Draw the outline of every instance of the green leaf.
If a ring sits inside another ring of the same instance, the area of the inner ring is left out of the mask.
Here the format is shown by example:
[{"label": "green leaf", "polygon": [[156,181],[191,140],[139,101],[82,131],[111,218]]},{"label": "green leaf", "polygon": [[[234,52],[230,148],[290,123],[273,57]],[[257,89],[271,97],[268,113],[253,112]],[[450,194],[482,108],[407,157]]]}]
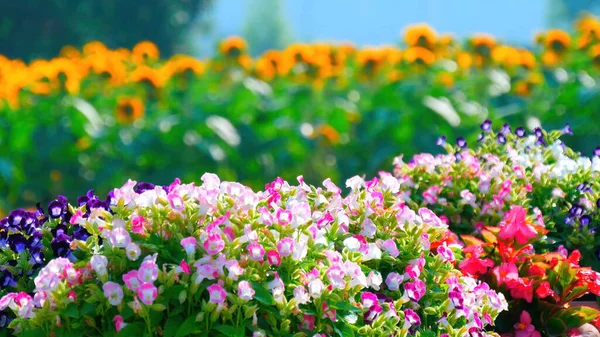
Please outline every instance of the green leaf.
[{"label": "green leaf", "polygon": [[174,337],[181,337],[188,336],[194,331],[196,323],[195,321],[196,317],[196,315],[192,315],[185,320],[177,330],[177,332]]},{"label": "green leaf", "polygon": [[167,320],[164,331],[165,333],[164,337],[174,337],[178,327],[180,326],[183,321],[182,317],[178,316],[172,316],[167,319]]},{"label": "green leaf", "polygon": [[331,308],[336,309],[345,310],[353,312],[362,312],[363,310],[347,302],[334,302],[330,303],[330,305]]},{"label": "green leaf", "polygon": [[546,323],[546,328],[549,335],[549,336],[553,337],[564,336],[565,332],[566,332],[567,328],[563,321],[559,319],[555,318],[550,318]]},{"label": "green leaf", "polygon": [[216,331],[217,330],[227,336],[233,337],[234,336],[243,336],[244,334],[243,327],[236,327],[225,325],[221,325],[213,327]]},{"label": "green leaf", "polygon": [[143,323],[139,322],[137,323],[131,323],[126,325],[117,335],[117,337],[126,337],[137,336],[141,336],[144,334],[145,326]]},{"label": "green leaf", "polygon": [[76,318],[80,317],[80,314],[77,306],[75,303],[71,303],[63,310],[63,314],[68,317]]},{"label": "green leaf", "polygon": [[263,303],[269,305],[275,305],[275,301],[271,293],[267,290],[260,284],[256,282],[252,281],[252,285],[255,292],[254,298]]}]

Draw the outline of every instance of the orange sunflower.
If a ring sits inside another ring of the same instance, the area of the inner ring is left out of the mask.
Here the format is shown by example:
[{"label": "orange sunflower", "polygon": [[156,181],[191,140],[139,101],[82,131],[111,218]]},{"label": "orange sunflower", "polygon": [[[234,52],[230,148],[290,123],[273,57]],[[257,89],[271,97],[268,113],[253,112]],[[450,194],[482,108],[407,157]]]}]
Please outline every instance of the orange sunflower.
[{"label": "orange sunflower", "polygon": [[153,42],[147,41],[142,41],[135,45],[133,49],[132,48],[132,53],[131,57],[134,63],[138,64],[142,64],[148,61],[155,61],[159,59],[160,53],[158,48]]},{"label": "orange sunflower", "polygon": [[245,53],[247,49],[247,42],[242,38],[238,36],[232,36],[227,38],[220,43],[219,49],[222,55],[228,57],[237,57]]},{"label": "orange sunflower", "polygon": [[404,58],[408,63],[414,64],[428,66],[432,65],[435,61],[435,54],[431,51],[425,48],[421,47],[412,47],[407,49],[404,53]]},{"label": "orange sunflower", "polygon": [[553,29],[546,32],[544,44],[547,49],[559,54],[565,51],[570,47],[571,43],[571,36],[566,32],[562,30],[557,29]]},{"label": "orange sunflower", "polygon": [[491,56],[493,50],[496,46],[496,39],[492,36],[488,34],[477,34],[472,37],[470,42],[474,52],[480,56],[487,58]]},{"label": "orange sunflower", "polygon": [[143,117],[145,112],[145,108],[143,103],[141,99],[137,97],[123,97],[118,100],[116,109],[115,113],[116,119],[120,122],[125,124],[129,124]]},{"label": "orange sunflower", "polygon": [[437,32],[431,27],[424,23],[413,25],[406,29],[404,34],[404,38],[409,47],[421,47],[426,48],[431,50],[436,43],[437,39]]}]

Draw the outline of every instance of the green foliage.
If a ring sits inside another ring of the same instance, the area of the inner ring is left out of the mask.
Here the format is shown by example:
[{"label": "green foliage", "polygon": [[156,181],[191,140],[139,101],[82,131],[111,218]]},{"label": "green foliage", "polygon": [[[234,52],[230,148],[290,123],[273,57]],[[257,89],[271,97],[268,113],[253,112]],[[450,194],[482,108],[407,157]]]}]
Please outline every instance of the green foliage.
[{"label": "green foliage", "polygon": [[173,53],[198,14],[209,5],[211,0],[154,0],[150,1],[140,0],[104,0],[100,1],[90,0],[25,0],[21,1],[0,1],[0,53],[13,58],[30,59],[55,56],[65,44],[79,47],[92,40],[100,40],[112,48],[123,47],[130,48],[142,40],[153,40],[165,54],[169,55]]}]

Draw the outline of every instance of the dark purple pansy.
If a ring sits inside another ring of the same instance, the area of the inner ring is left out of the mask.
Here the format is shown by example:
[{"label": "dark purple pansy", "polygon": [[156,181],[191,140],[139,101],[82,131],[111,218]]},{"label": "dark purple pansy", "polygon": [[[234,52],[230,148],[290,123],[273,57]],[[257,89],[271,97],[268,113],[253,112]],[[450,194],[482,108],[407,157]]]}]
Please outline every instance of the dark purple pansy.
[{"label": "dark purple pansy", "polygon": [[578,217],[580,217],[582,214],[583,216],[584,209],[582,206],[578,205],[573,205],[569,211],[571,215]]},{"label": "dark purple pansy", "polygon": [[383,310],[383,309],[379,303],[374,303],[368,310],[364,315],[364,323],[368,325],[372,324],[374,320],[378,317]]},{"label": "dark purple pansy", "polygon": [[457,146],[464,149],[465,148],[467,147],[467,143],[465,139],[463,137],[459,137],[456,142]]},{"label": "dark purple pansy", "polygon": [[48,210],[49,216],[56,219],[56,218],[60,218],[66,211],[66,206],[61,201],[57,199],[49,203]]},{"label": "dark purple pansy", "polygon": [[564,134],[573,135],[572,129],[571,128],[567,122],[565,126],[561,131],[561,134],[564,135]]},{"label": "dark purple pansy", "polygon": [[544,146],[547,146],[547,144],[543,137],[541,137],[537,139],[536,144]]},{"label": "dark purple pansy", "polygon": [[103,200],[95,199],[93,199],[88,201],[86,206],[89,213],[90,211],[91,213],[92,209],[96,209],[99,208],[107,211],[109,210],[109,206],[107,202]]},{"label": "dark purple pansy", "polygon": [[87,239],[90,235],[88,231],[84,228],[78,225],[76,225],[72,227],[73,231],[72,234],[73,238],[79,240],[84,241],[88,240]]},{"label": "dark purple pansy", "polygon": [[582,183],[580,183],[577,187],[576,189],[579,191],[583,191],[586,187],[586,184],[588,183],[584,182]]},{"label": "dark purple pansy", "polygon": [[504,124],[502,130],[501,129],[500,133],[505,135],[511,133],[512,130],[511,129],[509,125],[510,124]]},{"label": "dark purple pansy", "polygon": [[588,215],[584,215],[579,219],[581,227],[582,226],[587,226],[589,225],[591,221],[591,217]]},{"label": "dark purple pansy", "polygon": [[575,217],[571,215],[570,215],[565,218],[565,224],[569,225],[573,225],[574,223],[574,221]]},{"label": "dark purple pansy", "polygon": [[17,254],[27,249],[27,240],[22,234],[18,233],[15,233],[8,236],[8,243],[12,251],[13,250]]},{"label": "dark purple pansy", "polygon": [[117,203],[117,199],[116,199],[114,194],[114,190],[113,190],[108,193],[108,195],[106,201],[109,205],[116,205]]},{"label": "dark purple pansy", "polygon": [[44,255],[42,251],[41,253],[41,247],[33,247],[35,248],[31,248],[27,251],[29,252],[31,256],[30,261],[31,264],[35,266],[40,266],[43,264],[44,260]]},{"label": "dark purple pansy", "polygon": [[139,194],[140,194],[147,190],[151,190],[155,188],[155,185],[151,183],[145,182],[140,182],[135,186],[134,191]]},{"label": "dark purple pansy", "polygon": [[7,246],[8,242],[8,231],[5,229],[0,229],[0,248],[4,248]]},{"label": "dark purple pansy", "polygon": [[12,320],[5,311],[0,311],[0,330],[2,330],[2,328],[8,327],[9,324]]},{"label": "dark purple pansy", "polygon": [[597,232],[597,230],[594,226],[594,228],[590,228],[589,231],[590,235],[595,236]]},{"label": "dark purple pansy", "polygon": [[4,271],[0,271],[0,289],[3,289],[9,287],[16,287],[17,283],[15,279],[13,274],[9,271],[7,270],[2,270]]},{"label": "dark purple pansy", "polygon": [[504,134],[500,133],[497,136],[497,143],[501,144],[505,144],[506,142],[506,138]]},{"label": "dark purple pansy", "polygon": [[29,249],[30,249],[43,246],[42,245],[42,233],[38,231],[36,231],[29,236],[27,246],[28,244]]},{"label": "dark purple pansy", "polygon": [[525,137],[526,133],[525,129],[523,127],[519,127],[515,130],[515,135],[516,133],[517,137],[521,138]]},{"label": "dark purple pansy", "polygon": [[600,157],[600,146],[599,146],[597,147],[596,147],[593,153],[594,156],[596,156]]},{"label": "dark purple pansy", "polygon": [[481,130],[483,130],[485,132],[489,132],[491,129],[492,124],[491,120],[485,120],[480,126]]},{"label": "dark purple pansy", "polygon": [[8,216],[8,224],[9,228],[14,229],[20,229],[21,227],[22,222],[25,220],[27,213],[25,210],[21,209],[17,209],[10,212]]},{"label": "dark purple pansy", "polygon": [[71,252],[70,245],[70,238],[69,236],[64,234],[60,234],[51,242],[51,246],[55,257],[68,257]]},{"label": "dark purple pansy", "polygon": [[599,209],[600,207],[600,197],[596,202],[596,205]]},{"label": "dark purple pansy", "polygon": [[460,152],[456,152],[455,155],[456,162],[457,161],[461,161],[462,159],[462,154]]},{"label": "dark purple pansy", "polygon": [[485,134],[483,133],[481,133],[478,135],[477,142],[480,142],[484,140],[485,136]]},{"label": "dark purple pansy", "polygon": [[445,146],[446,142],[446,137],[444,136],[442,136],[437,139],[436,144],[438,146]]},{"label": "dark purple pansy", "polygon": [[537,138],[543,137],[543,132],[541,128],[540,127],[536,127],[534,130],[534,133]]}]

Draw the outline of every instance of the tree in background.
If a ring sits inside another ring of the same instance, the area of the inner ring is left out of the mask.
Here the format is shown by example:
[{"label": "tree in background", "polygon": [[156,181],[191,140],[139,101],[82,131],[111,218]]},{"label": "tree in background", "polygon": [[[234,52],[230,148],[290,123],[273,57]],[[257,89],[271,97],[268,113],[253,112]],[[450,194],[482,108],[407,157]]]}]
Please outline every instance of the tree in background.
[{"label": "tree in background", "polygon": [[29,60],[42,57],[46,58],[56,56],[64,45],[73,45],[79,47],[92,40],[102,41],[110,48],[126,47],[130,48],[140,41],[149,40],[157,44],[163,54],[167,56],[186,48],[182,44],[185,40],[185,35],[197,18],[213,0],[41,0],[19,0],[17,1],[0,1],[0,53],[9,57]]},{"label": "tree in background", "polygon": [[567,30],[573,27],[572,23],[584,12],[590,12],[588,13],[598,14],[600,7],[600,0],[549,0],[549,9],[548,22],[551,27],[566,29]]},{"label": "tree in background", "polygon": [[247,0],[246,6],[247,10],[247,14],[243,31],[243,37],[249,42],[250,51],[252,55],[259,55],[270,49],[279,49],[283,48],[291,42],[291,35],[289,27],[285,18],[284,9],[281,0]]}]

